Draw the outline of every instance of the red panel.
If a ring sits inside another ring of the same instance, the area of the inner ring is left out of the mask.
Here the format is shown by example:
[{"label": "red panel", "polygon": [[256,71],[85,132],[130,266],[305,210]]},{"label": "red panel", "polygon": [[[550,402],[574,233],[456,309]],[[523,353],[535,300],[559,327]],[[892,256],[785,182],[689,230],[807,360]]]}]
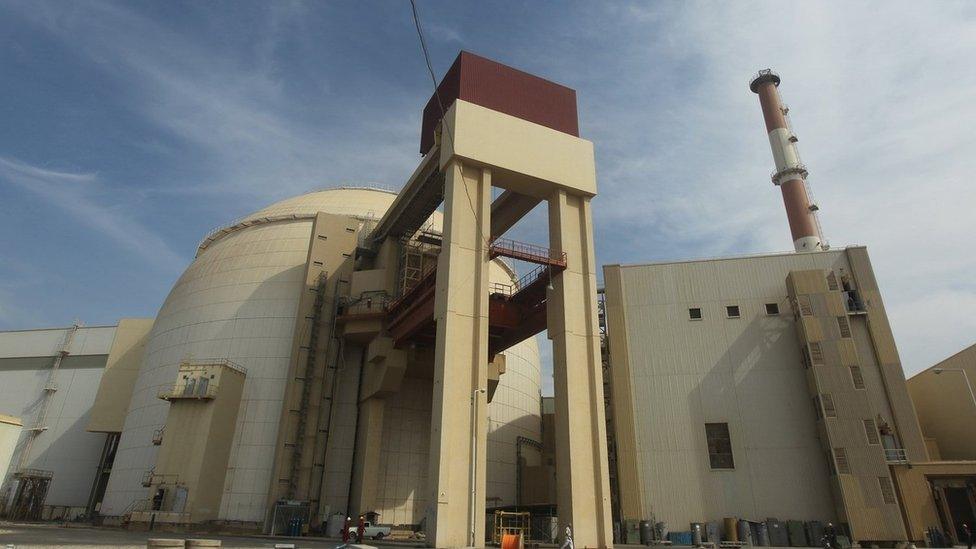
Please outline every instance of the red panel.
[{"label": "red panel", "polygon": [[[437,87],[444,110],[448,110],[457,98],[575,136],[579,135],[575,90],[471,53],[462,51]],[[442,116],[436,96],[432,96],[425,107],[423,114],[420,153],[425,154],[432,148],[434,140],[434,129]]]}]

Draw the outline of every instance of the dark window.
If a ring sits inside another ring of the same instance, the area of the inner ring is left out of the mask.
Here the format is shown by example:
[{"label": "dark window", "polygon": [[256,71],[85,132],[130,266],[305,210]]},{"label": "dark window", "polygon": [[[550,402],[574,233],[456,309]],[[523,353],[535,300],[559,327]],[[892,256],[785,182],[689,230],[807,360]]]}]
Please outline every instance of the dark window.
[{"label": "dark window", "polygon": [[689,318],[692,320],[702,320],[702,312],[700,308],[689,308]]},{"label": "dark window", "polygon": [[808,347],[811,364],[818,365],[822,365],[825,363],[824,360],[823,350],[819,342],[809,342]]},{"label": "dark window", "polygon": [[837,418],[836,408],[831,394],[825,393],[820,395],[824,413],[824,416],[828,418]]},{"label": "dark window", "polygon": [[726,306],[728,318],[740,318],[740,308],[736,304],[732,306]]},{"label": "dark window", "polygon": [[711,469],[734,469],[734,463],[731,442],[727,423],[706,423],[705,426],[710,465]]},{"label": "dark window", "polygon": [[767,303],[765,305],[766,315],[779,315],[779,308],[777,303]]},{"label": "dark window", "polygon": [[849,322],[847,317],[846,316],[842,317],[837,317],[837,321],[839,329],[840,335],[843,338],[851,338],[852,336]]},{"label": "dark window", "polygon": [[836,291],[839,289],[836,274],[832,271],[830,271],[826,278],[827,279],[828,289],[831,291]]},{"label": "dark window", "polygon": [[879,477],[879,482],[882,495],[882,499],[885,504],[893,504],[897,503],[894,490],[889,476],[885,476],[883,477]]},{"label": "dark window", "polygon": [[833,448],[835,465],[835,469],[838,474],[851,474],[851,470],[845,448]]},{"label": "dark window", "polygon": [[880,444],[880,438],[876,426],[874,419],[864,419],[863,422],[864,427],[867,438],[869,444],[874,445]]},{"label": "dark window", "polygon": [[855,389],[863,389],[865,388],[863,376],[860,367],[857,365],[853,365],[849,367],[850,369],[853,385]]}]

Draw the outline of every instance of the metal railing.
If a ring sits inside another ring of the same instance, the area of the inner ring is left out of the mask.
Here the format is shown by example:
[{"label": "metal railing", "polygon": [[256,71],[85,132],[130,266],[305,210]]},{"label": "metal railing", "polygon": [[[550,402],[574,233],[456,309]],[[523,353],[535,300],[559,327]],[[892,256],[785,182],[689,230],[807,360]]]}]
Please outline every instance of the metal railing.
[{"label": "metal railing", "polygon": [[507,296],[512,296],[544,275],[549,268],[547,265],[538,265],[517,280],[510,284],[494,282],[489,285],[489,294],[499,294]]},{"label": "metal railing", "polygon": [[566,262],[566,252],[559,253],[553,252],[548,248],[542,246],[506,239],[496,239],[490,243],[490,254],[493,256],[503,256],[530,262],[552,264],[565,266]]},{"label": "metal railing", "polygon": [[886,462],[890,464],[904,464],[909,462],[906,450],[902,448],[886,448],[884,450]]},{"label": "metal railing", "polygon": [[388,295],[385,293],[367,294],[355,300],[343,304],[339,314],[340,317],[361,316],[380,314],[385,314],[390,303],[390,299]]},{"label": "metal railing", "polygon": [[772,76],[777,78],[775,79],[779,79],[778,73],[768,68],[760,70],[752,75],[748,82],[751,89],[753,82],[754,82],[761,77],[766,76]]},{"label": "metal railing", "polygon": [[862,313],[866,312],[865,304],[861,301],[859,296],[856,291],[844,291],[846,308],[849,313]]},{"label": "metal railing", "polygon": [[161,390],[158,394],[158,398],[163,400],[180,399],[212,399],[216,397],[218,388],[218,384],[212,383],[206,385],[198,384],[179,383],[168,389]]}]

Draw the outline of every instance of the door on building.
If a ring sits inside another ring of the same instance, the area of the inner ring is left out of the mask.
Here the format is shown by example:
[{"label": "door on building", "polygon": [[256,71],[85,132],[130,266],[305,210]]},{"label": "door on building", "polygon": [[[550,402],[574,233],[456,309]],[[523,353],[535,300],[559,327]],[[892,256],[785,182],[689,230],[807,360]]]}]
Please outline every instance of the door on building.
[{"label": "door on building", "polygon": [[976,526],[976,514],[974,514],[972,491],[972,487],[968,486],[961,486],[954,485],[945,488],[945,497],[955,530],[956,538],[961,544],[965,544],[965,539],[962,532],[962,524],[968,524],[971,532]]}]

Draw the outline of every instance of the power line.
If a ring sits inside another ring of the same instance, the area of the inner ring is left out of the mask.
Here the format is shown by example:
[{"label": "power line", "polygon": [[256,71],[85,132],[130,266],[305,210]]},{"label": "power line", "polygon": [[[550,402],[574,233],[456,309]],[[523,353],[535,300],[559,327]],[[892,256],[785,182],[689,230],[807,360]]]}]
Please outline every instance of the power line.
[{"label": "power line", "polygon": [[[453,148],[454,140],[453,135],[448,124],[443,120],[446,114],[439,92],[437,80],[432,65],[429,53],[424,36],[420,19],[415,0],[410,0],[413,18],[428,71],[433,85],[434,93],[441,115],[441,127],[448,135],[450,144]],[[470,210],[477,220],[478,217],[477,211],[474,206],[472,198],[466,184],[461,183],[465,192]],[[478,234],[485,244],[486,248],[490,246],[490,241],[486,239],[481,227],[481,223],[476,223]]]}]

